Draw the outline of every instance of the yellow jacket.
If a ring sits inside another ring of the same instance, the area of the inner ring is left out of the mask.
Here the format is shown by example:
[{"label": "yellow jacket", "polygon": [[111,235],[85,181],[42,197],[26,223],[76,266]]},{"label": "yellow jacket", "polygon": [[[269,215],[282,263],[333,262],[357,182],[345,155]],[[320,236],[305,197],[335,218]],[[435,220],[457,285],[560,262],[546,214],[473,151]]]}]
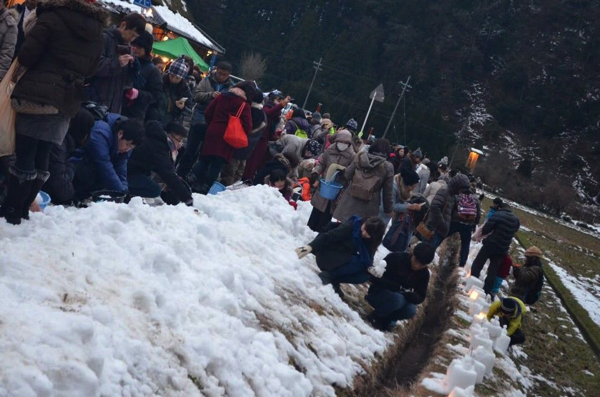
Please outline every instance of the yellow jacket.
[{"label": "yellow jacket", "polygon": [[488,321],[492,319],[496,315],[502,316],[508,320],[507,336],[510,336],[518,329],[520,328],[523,316],[527,309],[524,303],[520,299],[513,297],[509,297],[516,301],[519,305],[517,308],[517,315],[514,317],[503,316],[500,309],[501,305],[501,300],[496,301],[492,303],[489,309],[487,317]]}]

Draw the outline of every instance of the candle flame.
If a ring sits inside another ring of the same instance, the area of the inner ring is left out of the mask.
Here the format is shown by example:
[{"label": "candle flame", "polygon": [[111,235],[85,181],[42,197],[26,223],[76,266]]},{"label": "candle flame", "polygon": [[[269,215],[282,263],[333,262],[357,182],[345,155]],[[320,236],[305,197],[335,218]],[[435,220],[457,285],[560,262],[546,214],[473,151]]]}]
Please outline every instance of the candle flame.
[{"label": "candle flame", "polygon": [[476,291],[473,291],[470,295],[470,299],[474,301],[476,301],[479,295],[480,294]]}]

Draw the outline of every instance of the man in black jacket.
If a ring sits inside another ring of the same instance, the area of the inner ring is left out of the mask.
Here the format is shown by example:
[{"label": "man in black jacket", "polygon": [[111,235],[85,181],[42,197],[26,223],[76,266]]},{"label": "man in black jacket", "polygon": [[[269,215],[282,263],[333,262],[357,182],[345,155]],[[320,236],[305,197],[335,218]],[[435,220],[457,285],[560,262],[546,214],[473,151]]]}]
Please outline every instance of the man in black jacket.
[{"label": "man in black jacket", "polygon": [[175,159],[183,141],[187,137],[187,132],[183,126],[173,123],[168,125],[166,133],[159,121],[150,121],[145,125],[146,138],[143,144],[135,148],[128,162],[128,175],[129,193],[134,196],[153,198],[163,196],[161,186],[151,178],[153,171],[164,183],[168,191],[173,192],[167,196],[174,199],[164,200],[169,204],[176,204],[183,201],[187,205],[192,205],[193,201],[190,188],[175,174]]},{"label": "man in black jacket", "polygon": [[496,277],[497,271],[501,263],[504,256],[508,253],[513,237],[520,227],[520,221],[511,211],[507,204],[502,204],[494,214],[486,222],[482,230],[482,235],[489,235],[483,240],[483,244],[472,265],[471,274],[475,277],[479,277],[485,263],[489,259],[490,263],[488,267],[487,274],[483,288],[486,294],[490,294]]},{"label": "man in black jacket", "polygon": [[391,253],[384,259],[387,263],[386,269],[381,278],[371,276],[371,285],[365,300],[375,309],[368,317],[369,322],[377,329],[384,331],[388,331],[395,326],[396,321],[412,318],[416,313],[416,305],[420,304],[425,300],[430,276],[427,266],[434,260],[435,250],[430,244],[420,243],[415,248],[412,255],[406,252],[400,253]]}]

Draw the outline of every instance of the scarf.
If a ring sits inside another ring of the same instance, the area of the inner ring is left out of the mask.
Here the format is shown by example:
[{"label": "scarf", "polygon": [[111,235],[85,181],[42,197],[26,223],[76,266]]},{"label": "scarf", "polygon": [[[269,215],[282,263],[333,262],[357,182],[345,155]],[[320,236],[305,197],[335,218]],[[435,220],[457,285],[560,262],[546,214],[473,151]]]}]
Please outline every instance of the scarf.
[{"label": "scarf", "polygon": [[373,265],[374,255],[373,253],[372,255],[370,249],[362,237],[362,233],[361,228],[363,224],[363,220],[356,215],[349,218],[353,222],[352,235],[352,242],[354,247],[357,251],[358,255],[355,254],[353,259],[358,260],[360,264],[364,266],[365,269]]}]

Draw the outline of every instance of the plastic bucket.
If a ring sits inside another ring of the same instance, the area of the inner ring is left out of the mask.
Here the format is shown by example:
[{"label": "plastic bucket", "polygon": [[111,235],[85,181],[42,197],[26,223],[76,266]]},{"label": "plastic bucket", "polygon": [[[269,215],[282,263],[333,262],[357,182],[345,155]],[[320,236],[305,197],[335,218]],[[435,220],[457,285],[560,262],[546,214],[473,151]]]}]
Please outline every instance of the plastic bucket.
[{"label": "plastic bucket", "polygon": [[323,179],[321,179],[320,184],[320,195],[325,198],[329,200],[335,200],[337,197],[340,191],[344,186],[334,181],[327,182]]},{"label": "plastic bucket", "polygon": [[216,194],[225,190],[226,190],[226,187],[222,184],[218,182],[215,181],[211,187],[208,193],[208,194],[212,195],[216,195]]},{"label": "plastic bucket", "polygon": [[109,190],[101,190],[92,193],[92,198],[94,202],[108,202],[123,203],[125,198],[125,194],[121,192]]},{"label": "plastic bucket", "polygon": [[47,207],[51,200],[51,197],[46,193],[42,191],[39,192],[39,193],[42,199],[42,201],[38,204],[40,208],[42,211]]}]

